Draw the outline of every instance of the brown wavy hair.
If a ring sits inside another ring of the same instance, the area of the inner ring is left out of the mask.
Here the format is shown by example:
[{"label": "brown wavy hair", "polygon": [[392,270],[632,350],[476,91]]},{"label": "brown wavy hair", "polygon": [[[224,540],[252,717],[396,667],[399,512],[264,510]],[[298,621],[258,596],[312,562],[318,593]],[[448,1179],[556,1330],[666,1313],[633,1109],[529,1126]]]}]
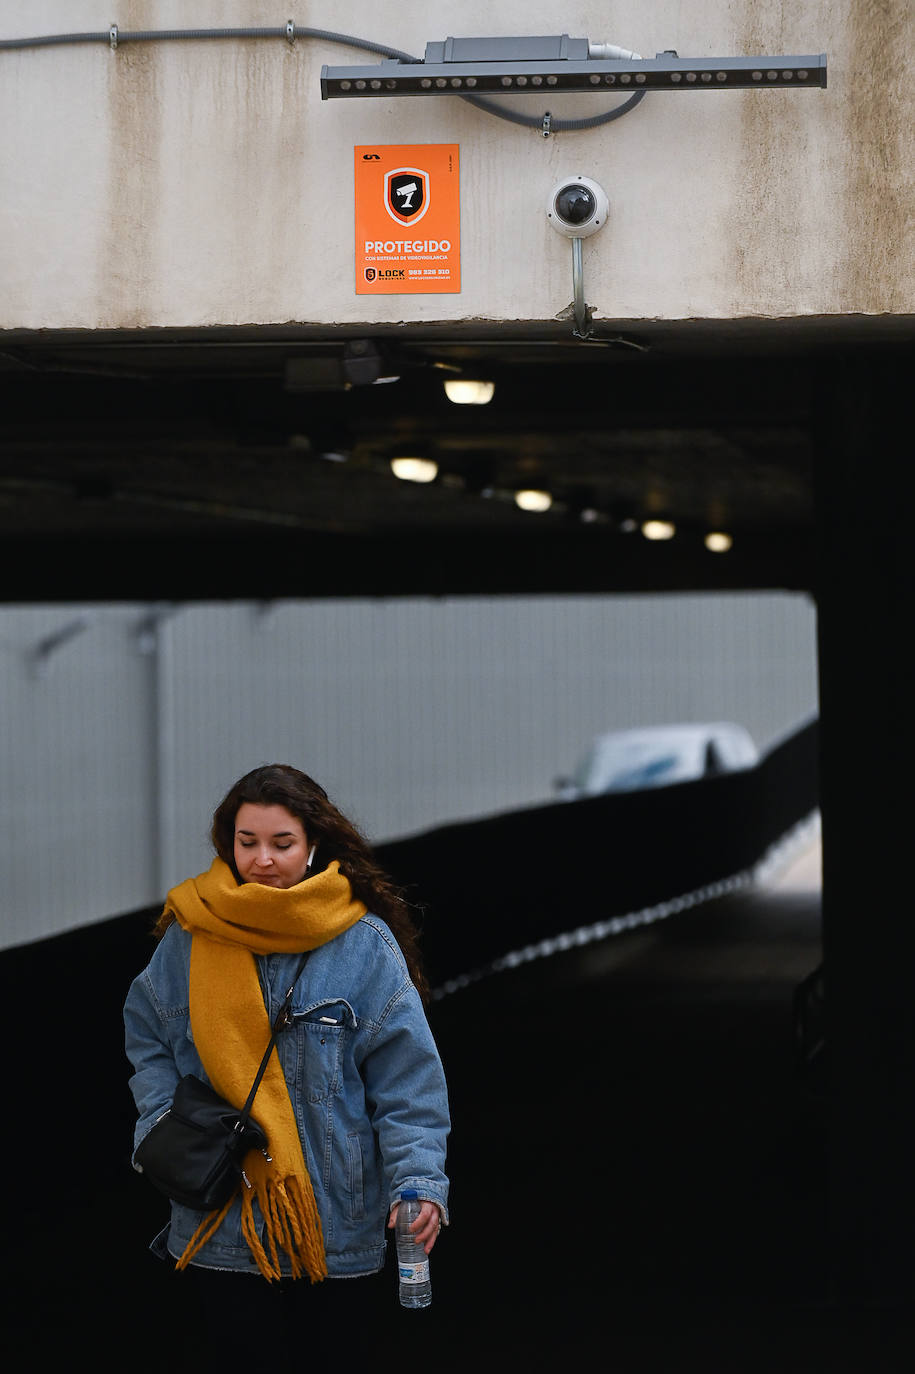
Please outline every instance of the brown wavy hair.
[{"label": "brown wavy hair", "polygon": [[[308,775],[289,765],[275,764],[257,767],[233,784],[214,813],[210,838],[219,857],[229,865],[237,881],[241,881],[234,860],[235,820],[242,804],[280,805],[300,820],[310,843],[317,846],[312,873],[321,872],[336,858],[357,899],[389,926],[403,954],[411,978],[424,1002],[428,1004],[429,990],[418,946],[418,930],[409,906],[388,875],[375,862],[369,844],[350,820],[331,802],[323,788]],[[163,912],[154,931],[160,938],[174,917]]]}]

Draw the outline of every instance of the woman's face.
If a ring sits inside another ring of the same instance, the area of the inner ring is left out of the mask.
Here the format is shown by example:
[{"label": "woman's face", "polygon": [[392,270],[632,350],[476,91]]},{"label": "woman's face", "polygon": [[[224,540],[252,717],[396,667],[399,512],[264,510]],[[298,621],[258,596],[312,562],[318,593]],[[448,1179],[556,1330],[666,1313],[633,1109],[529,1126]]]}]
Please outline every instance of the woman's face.
[{"label": "woman's face", "polygon": [[308,840],[301,822],[283,806],[243,803],[239,809],[235,820],[234,861],[242,882],[252,882],[283,889],[291,887],[305,879],[308,862]]}]

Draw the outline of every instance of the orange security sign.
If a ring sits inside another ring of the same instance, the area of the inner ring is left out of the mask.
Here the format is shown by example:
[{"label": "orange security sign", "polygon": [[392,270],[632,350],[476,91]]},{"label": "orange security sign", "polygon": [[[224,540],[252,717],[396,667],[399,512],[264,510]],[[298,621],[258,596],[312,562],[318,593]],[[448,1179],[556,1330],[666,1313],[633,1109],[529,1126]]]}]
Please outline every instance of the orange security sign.
[{"label": "orange security sign", "polygon": [[355,147],[355,289],[357,294],[422,294],[460,291],[459,145],[367,145]]}]

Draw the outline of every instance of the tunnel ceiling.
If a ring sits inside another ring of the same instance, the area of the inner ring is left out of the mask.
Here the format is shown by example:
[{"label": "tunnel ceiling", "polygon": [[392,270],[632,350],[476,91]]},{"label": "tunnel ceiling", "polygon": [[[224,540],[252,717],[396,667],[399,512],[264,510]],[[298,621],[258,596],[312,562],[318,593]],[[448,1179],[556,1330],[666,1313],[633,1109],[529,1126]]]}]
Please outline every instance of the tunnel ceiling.
[{"label": "tunnel ceiling", "polygon": [[[0,524],[4,595],[6,601],[658,590],[812,586],[815,579],[814,455],[829,424],[830,395],[861,353],[912,347],[906,320],[596,325],[593,339],[577,340],[566,322],[536,336],[530,328],[464,326],[318,332],[289,328],[136,333],[0,334]],[[492,380],[496,394],[487,406],[455,406],[444,395],[443,381],[457,376]],[[397,480],[389,466],[397,455],[427,456],[439,465],[431,485]],[[554,505],[543,515],[519,510],[513,495],[519,488],[549,491]],[[663,544],[647,542],[637,527],[652,515],[674,521],[677,536]],[[729,553],[710,554],[702,540],[713,529],[733,536]]]}]

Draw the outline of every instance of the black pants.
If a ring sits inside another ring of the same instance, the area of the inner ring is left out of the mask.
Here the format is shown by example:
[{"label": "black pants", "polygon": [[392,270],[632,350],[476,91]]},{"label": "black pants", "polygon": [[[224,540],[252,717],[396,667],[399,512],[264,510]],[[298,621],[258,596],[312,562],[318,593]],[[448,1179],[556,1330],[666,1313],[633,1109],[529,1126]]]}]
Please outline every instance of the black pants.
[{"label": "black pants", "polygon": [[[204,1354],[204,1364],[194,1361],[196,1369],[210,1369],[226,1374],[236,1369],[242,1374],[276,1374],[280,1371],[347,1367],[349,1360],[366,1355],[378,1369],[378,1357],[391,1337],[391,1323],[396,1320],[397,1295],[389,1272],[356,1279],[328,1279],[314,1286],[306,1279],[269,1283],[259,1275],[205,1269],[194,1265],[174,1276],[175,1283],[186,1285],[188,1320],[201,1323],[195,1334]],[[333,1358],[333,1367],[324,1362]]]}]

